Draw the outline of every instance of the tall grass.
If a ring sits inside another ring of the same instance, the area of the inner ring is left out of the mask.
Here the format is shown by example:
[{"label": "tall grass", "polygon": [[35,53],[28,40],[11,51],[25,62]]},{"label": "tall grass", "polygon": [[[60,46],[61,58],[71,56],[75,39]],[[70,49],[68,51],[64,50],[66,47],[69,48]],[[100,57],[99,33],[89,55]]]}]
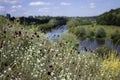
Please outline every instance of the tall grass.
[{"label": "tall grass", "polygon": [[23,28],[10,27],[4,26],[2,30],[0,30],[0,80],[111,80],[119,80],[120,78],[120,62],[118,58],[114,56],[113,55],[108,58],[103,60],[94,54],[90,54],[84,53],[77,54],[77,51],[74,49],[72,49],[74,44],[75,44],[76,40],[72,34],[67,34],[63,36],[63,40],[57,41],[59,42],[52,43],[43,36],[45,35],[39,32],[35,32],[31,30],[27,30]]},{"label": "tall grass", "polygon": [[[95,39],[99,38],[100,39],[111,39],[115,42],[117,42],[120,38],[119,39],[120,33],[120,27],[118,26],[113,26],[99,25],[93,25],[95,26],[89,25],[81,25],[79,26],[68,28],[70,30],[68,31],[74,34],[79,38],[86,38],[87,37]],[[82,36],[80,35],[81,31],[83,33],[84,31],[84,36]]]}]

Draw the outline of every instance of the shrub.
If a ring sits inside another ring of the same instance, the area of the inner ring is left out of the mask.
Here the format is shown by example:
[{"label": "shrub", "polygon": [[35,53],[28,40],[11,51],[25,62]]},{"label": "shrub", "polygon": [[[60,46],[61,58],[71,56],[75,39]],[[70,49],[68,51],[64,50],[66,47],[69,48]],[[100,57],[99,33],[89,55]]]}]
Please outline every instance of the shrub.
[{"label": "shrub", "polygon": [[76,50],[77,50],[79,46],[78,43],[77,37],[73,34],[69,33],[66,33],[65,35],[64,33],[58,41],[58,44],[62,44],[60,43],[63,42],[65,43],[65,46],[62,47],[66,47],[70,52],[73,48]]},{"label": "shrub", "polygon": [[[120,62],[118,58],[117,59],[115,55],[110,55],[110,57],[102,62],[101,72],[100,70],[101,75],[104,79],[108,80],[112,79],[113,80],[119,80],[120,78]],[[114,54],[114,53],[113,52],[113,54]],[[108,76],[109,76],[109,77],[108,78]]]},{"label": "shrub", "polygon": [[95,32],[94,31],[90,31],[90,36],[95,36]]},{"label": "shrub", "polygon": [[79,37],[84,37],[86,35],[86,31],[85,28],[81,27],[83,28],[80,28],[79,35]]},{"label": "shrub", "polygon": [[99,28],[96,33],[96,38],[102,38],[106,37],[106,33],[104,29],[103,28]]},{"label": "shrub", "polygon": [[77,27],[79,24],[79,19],[75,18],[70,19],[67,23],[67,25],[69,28],[73,27]]}]

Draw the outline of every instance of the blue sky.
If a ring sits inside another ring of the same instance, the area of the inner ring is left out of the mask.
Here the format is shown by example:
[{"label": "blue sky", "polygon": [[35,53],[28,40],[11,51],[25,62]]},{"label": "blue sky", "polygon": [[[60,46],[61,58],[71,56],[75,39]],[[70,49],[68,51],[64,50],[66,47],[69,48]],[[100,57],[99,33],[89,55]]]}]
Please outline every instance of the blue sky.
[{"label": "blue sky", "polygon": [[42,15],[40,16],[44,15],[47,16],[45,15],[54,16],[95,16],[103,13],[110,10],[111,9],[113,9],[120,8],[120,0],[0,0],[0,14],[10,13],[13,16],[27,16],[34,15],[32,16]]}]

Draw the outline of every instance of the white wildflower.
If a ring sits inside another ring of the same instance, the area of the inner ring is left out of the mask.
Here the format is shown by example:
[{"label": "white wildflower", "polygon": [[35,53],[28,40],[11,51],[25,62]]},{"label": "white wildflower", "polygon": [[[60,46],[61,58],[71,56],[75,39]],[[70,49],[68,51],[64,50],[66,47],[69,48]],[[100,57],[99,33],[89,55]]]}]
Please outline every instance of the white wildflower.
[{"label": "white wildflower", "polygon": [[8,71],[11,71],[13,69],[9,68],[8,67]]}]

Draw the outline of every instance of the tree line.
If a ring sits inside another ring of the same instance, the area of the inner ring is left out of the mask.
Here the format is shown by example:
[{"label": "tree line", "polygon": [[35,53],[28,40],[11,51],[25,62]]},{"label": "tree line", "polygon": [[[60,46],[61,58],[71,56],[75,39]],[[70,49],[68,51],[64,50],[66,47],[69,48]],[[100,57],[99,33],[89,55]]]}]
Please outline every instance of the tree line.
[{"label": "tree line", "polygon": [[112,9],[108,12],[106,12],[103,14],[97,17],[97,22],[98,24],[107,25],[115,25],[120,26],[120,8],[116,8],[118,9]]}]

